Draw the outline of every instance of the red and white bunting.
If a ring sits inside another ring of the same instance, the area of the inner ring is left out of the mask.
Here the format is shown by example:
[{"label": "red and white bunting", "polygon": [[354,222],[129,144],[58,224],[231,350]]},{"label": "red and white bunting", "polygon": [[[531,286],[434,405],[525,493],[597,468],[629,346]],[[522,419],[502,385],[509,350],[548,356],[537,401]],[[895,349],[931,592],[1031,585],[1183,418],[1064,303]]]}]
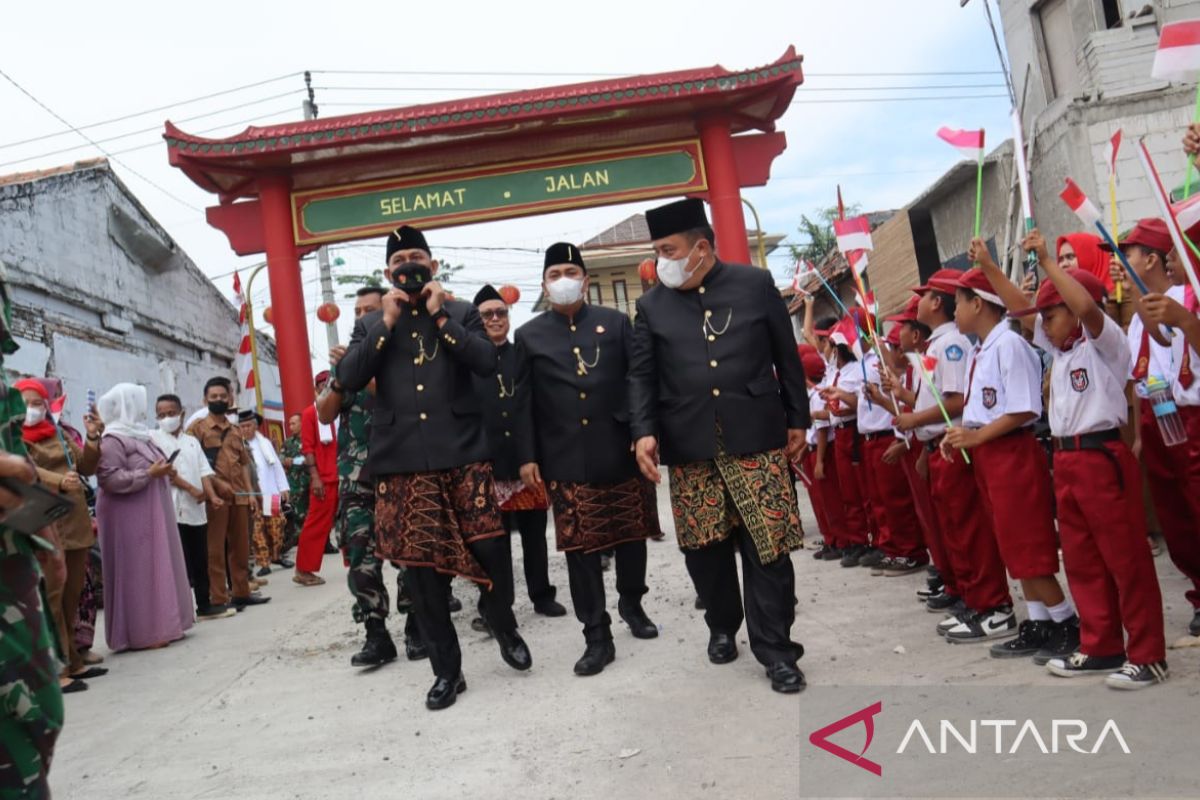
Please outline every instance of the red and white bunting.
[{"label": "red and white bunting", "polygon": [[869,250],[873,249],[870,224],[866,215],[853,218],[833,220],[833,226],[839,251],[848,256],[852,252],[856,250]]},{"label": "red and white bunting", "polygon": [[1094,228],[1097,223],[1102,221],[1102,214],[1096,205],[1091,202],[1077,184],[1071,179],[1067,177],[1065,187],[1059,196],[1084,224],[1087,228]]},{"label": "red and white bunting", "polygon": [[1122,132],[1119,128],[1106,146],[1106,162],[1109,168],[1109,175],[1111,179],[1116,176],[1116,166],[1117,158],[1121,142]]},{"label": "red and white bunting", "polygon": [[1159,43],[1155,55],[1151,72],[1152,77],[1180,83],[1192,82],[1200,78],[1200,20],[1187,20],[1164,25],[1161,30]]},{"label": "red and white bunting", "polygon": [[255,376],[254,372],[249,327],[247,316],[248,310],[243,293],[239,274],[236,270],[233,277],[234,292],[239,306],[240,339],[236,365],[238,380],[243,392],[252,392],[255,388]]},{"label": "red and white bunting", "polygon": [[966,157],[974,161],[982,160],[984,152],[985,133],[983,129],[975,130],[966,130],[952,129],[944,126],[937,131],[937,136],[960,151]]}]

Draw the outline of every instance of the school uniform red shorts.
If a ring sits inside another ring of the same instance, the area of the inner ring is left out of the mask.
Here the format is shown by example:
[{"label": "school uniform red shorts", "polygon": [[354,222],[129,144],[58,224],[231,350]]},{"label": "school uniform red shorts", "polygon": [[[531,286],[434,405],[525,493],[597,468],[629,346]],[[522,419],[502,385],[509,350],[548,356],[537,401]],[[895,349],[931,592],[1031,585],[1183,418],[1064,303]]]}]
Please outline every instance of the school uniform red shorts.
[{"label": "school uniform red shorts", "polygon": [[1151,495],[1170,558],[1176,567],[1192,584],[1185,596],[1194,608],[1200,609],[1200,407],[1179,407],[1189,437],[1185,443],[1172,447],[1165,447],[1149,402],[1143,399],[1141,403],[1140,431],[1142,443],[1142,461],[1146,469]]},{"label": "school uniform red shorts", "polygon": [[839,487],[843,503],[843,514],[845,522],[839,546],[868,545],[873,524],[870,520],[861,465],[863,439],[852,423],[837,429],[835,437],[835,454]]},{"label": "school uniform red shorts", "polygon": [[909,450],[902,451],[899,459],[889,465],[882,458],[889,448],[898,441],[890,432],[865,439],[863,445],[865,471],[878,534],[874,545],[887,556],[912,558],[922,561],[927,560],[920,527],[911,492],[900,461],[909,457]]},{"label": "school uniform red shorts", "polygon": [[825,544],[832,548],[840,547],[839,539],[845,529],[845,520],[842,499],[837,480],[836,461],[831,443],[826,449],[824,461],[824,478],[817,478],[817,451],[814,447],[807,451],[802,459],[805,473],[811,483],[805,483]]}]

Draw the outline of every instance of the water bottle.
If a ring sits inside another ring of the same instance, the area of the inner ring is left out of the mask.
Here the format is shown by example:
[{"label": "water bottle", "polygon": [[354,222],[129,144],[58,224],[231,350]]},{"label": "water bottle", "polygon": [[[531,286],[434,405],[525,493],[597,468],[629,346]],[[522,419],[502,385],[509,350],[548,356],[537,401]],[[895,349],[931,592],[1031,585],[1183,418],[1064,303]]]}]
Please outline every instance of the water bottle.
[{"label": "water bottle", "polygon": [[1165,446],[1176,446],[1187,441],[1187,434],[1173,397],[1170,384],[1157,376],[1149,376],[1146,381],[1147,397],[1152,408]]}]

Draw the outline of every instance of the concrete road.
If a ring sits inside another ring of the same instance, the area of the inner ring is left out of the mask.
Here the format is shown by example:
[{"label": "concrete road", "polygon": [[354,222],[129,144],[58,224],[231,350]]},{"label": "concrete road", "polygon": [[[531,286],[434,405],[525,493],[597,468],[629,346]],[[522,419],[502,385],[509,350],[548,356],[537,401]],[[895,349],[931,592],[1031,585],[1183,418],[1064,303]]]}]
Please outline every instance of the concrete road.
[{"label": "concrete road", "polygon": [[[362,632],[353,622],[340,559],[326,557],[324,587],[300,588],[278,570],[266,590],[273,602],[226,620],[199,623],[185,640],[160,651],[112,655],[97,641],[111,673],[92,682],[90,691],[67,697],[67,719],[50,776],[56,797],[72,800],[119,798],[509,798],[794,798],[806,794],[799,758],[810,732],[838,718],[819,708],[821,695],[860,686],[868,703],[876,687],[919,686],[1025,687],[1065,685],[1028,662],[990,660],[983,645],[947,646],[932,631],[937,620],[914,600],[924,574],[888,579],[812,559],[807,551],[796,553],[798,617],[794,632],[808,652],[801,663],[810,685],[799,697],[774,694],[740,633],[741,658],[728,666],[711,666],[705,656],[707,633],[672,533],[664,489],[659,508],[669,538],[650,545],[648,613],[662,628],[658,640],[635,641],[622,623],[614,626],[618,660],[599,676],[581,679],[571,673],[583,641],[574,616],[550,620],[533,614],[518,573],[517,617],[535,658],[532,671],[518,674],[503,664],[493,641],[469,629],[470,610],[456,614],[469,689],[450,710],[431,713],[422,704],[432,678],[428,663],[400,661],[368,673],[349,667]],[[1172,682],[1137,695],[1148,712],[1180,703],[1194,704],[1200,649],[1171,652]],[[1168,643],[1184,632],[1191,613],[1183,599],[1184,583],[1164,555],[1157,560],[1167,607]],[[570,607],[564,560],[555,555],[550,569],[561,600]],[[1090,703],[1102,704],[1114,691],[1066,681]],[[456,591],[471,609],[474,589],[456,581]],[[804,501],[805,529],[811,541],[817,530]],[[609,574],[610,609],[615,619],[616,597]],[[398,641],[402,625],[394,617],[389,624]],[[822,754],[832,770],[846,765]]]}]

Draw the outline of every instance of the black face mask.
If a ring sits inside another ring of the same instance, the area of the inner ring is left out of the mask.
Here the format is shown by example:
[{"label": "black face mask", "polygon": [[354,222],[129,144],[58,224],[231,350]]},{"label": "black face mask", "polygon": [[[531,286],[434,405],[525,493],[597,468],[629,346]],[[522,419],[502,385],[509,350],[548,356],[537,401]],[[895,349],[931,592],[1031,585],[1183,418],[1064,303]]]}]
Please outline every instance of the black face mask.
[{"label": "black face mask", "polygon": [[401,264],[391,269],[389,276],[394,286],[412,295],[419,294],[427,283],[431,282],[433,278],[431,268],[423,263],[409,261]]},{"label": "black face mask", "polygon": [[223,416],[228,412],[229,406],[228,401],[216,401],[208,403],[208,408],[210,413],[219,416]]}]

